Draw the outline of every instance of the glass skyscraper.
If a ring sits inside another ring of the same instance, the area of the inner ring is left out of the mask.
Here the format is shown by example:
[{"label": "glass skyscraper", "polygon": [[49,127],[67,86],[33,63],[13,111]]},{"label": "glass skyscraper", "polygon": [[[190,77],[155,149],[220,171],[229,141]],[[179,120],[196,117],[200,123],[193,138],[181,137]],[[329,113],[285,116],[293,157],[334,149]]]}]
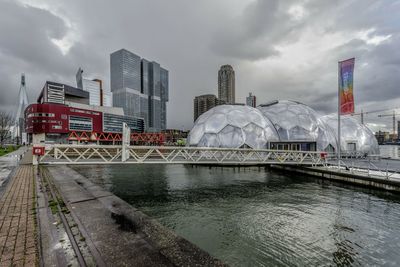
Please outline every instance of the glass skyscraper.
[{"label": "glass skyscraper", "polygon": [[158,132],[166,129],[166,102],[168,102],[168,93],[169,89],[168,82],[168,71],[164,69],[156,62],[151,62],[138,56],[124,48],[115,52],[110,55],[111,89],[113,93],[113,102],[114,106],[123,108],[126,115],[144,118],[145,124],[145,130],[153,132]]}]

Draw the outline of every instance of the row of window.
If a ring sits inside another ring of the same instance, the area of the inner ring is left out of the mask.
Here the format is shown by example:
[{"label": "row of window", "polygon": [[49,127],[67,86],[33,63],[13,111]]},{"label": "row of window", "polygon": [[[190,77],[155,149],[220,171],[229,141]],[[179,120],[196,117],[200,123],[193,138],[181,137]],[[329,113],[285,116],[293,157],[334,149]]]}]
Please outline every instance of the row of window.
[{"label": "row of window", "polygon": [[30,113],[29,115],[28,113],[28,118],[35,117],[55,117],[55,114],[53,113]]},{"label": "row of window", "polygon": [[92,131],[93,127],[92,126],[92,118],[83,117],[75,116],[69,116],[69,128],[70,130],[85,131]]}]

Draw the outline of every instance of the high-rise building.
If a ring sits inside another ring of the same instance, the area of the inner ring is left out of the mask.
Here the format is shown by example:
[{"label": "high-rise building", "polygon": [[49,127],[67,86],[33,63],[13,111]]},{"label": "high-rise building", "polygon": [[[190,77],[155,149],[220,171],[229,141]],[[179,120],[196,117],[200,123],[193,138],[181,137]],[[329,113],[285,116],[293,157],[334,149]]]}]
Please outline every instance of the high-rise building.
[{"label": "high-rise building", "polygon": [[256,96],[252,95],[252,93],[250,92],[248,97],[246,97],[246,105],[250,106],[255,108],[256,106]]},{"label": "high-rise building", "polygon": [[89,94],[89,105],[98,106],[106,106],[111,107],[112,105],[112,99],[111,92],[108,90],[103,89],[103,85],[102,80],[98,79],[93,79],[93,80],[83,77],[83,71],[80,67],[76,74],[77,89],[78,88],[88,92]]},{"label": "high-rise building", "polygon": [[14,138],[16,138],[17,144],[27,143],[27,137],[25,129],[25,117],[24,115],[25,109],[28,105],[28,99],[27,95],[26,88],[25,74],[23,72],[21,75],[21,80],[18,98],[18,105],[16,113],[14,131]]},{"label": "high-rise building", "polygon": [[227,104],[234,104],[235,102],[235,73],[231,65],[222,65],[218,73],[218,99],[222,101]]},{"label": "high-rise building", "polygon": [[115,52],[110,55],[111,89],[113,96],[113,104],[117,107],[122,107],[127,115],[144,118],[145,124],[146,131],[158,132],[166,129],[167,119],[166,106],[166,102],[168,102],[169,88],[168,71],[161,67],[159,63],[143,59],[126,49],[122,49]]},{"label": "high-rise building", "polygon": [[196,96],[194,99],[194,121],[196,121],[199,116],[219,104],[219,101],[215,95],[209,94],[204,95]]}]

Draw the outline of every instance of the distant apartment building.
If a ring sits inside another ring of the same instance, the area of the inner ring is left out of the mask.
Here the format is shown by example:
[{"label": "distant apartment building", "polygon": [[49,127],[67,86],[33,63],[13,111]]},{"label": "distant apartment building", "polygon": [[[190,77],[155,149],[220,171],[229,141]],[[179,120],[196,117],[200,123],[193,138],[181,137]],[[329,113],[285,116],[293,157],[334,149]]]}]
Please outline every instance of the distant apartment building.
[{"label": "distant apartment building", "polygon": [[249,106],[254,107],[255,109],[256,105],[256,96],[252,95],[252,92],[251,94],[250,92],[248,97],[246,97],[246,105]]},{"label": "distant apartment building", "polygon": [[141,58],[137,55],[125,49],[114,52],[110,55],[111,89],[113,96],[113,105],[117,107],[122,107],[127,115],[144,118],[145,124],[145,130],[152,132],[159,132],[166,129],[167,120],[166,103],[169,99],[169,71],[161,67],[159,63]]},{"label": "distant apartment building", "polygon": [[196,121],[199,116],[219,104],[219,102],[218,98],[214,95],[211,94],[208,94],[204,95],[196,96],[194,99],[194,121]]},{"label": "distant apartment building", "polygon": [[103,85],[102,80],[98,79],[93,79],[93,80],[83,77],[83,71],[80,67],[76,74],[76,79],[77,87],[89,93],[89,105],[98,106],[103,106],[112,107],[112,96],[110,91],[103,88]]},{"label": "distant apartment building", "polygon": [[388,132],[379,131],[375,133],[375,136],[377,140],[380,145],[385,143],[389,141],[390,141],[390,133]]},{"label": "distant apartment building", "polygon": [[226,104],[234,104],[235,102],[235,73],[231,65],[222,65],[218,73],[218,99],[222,101]]}]

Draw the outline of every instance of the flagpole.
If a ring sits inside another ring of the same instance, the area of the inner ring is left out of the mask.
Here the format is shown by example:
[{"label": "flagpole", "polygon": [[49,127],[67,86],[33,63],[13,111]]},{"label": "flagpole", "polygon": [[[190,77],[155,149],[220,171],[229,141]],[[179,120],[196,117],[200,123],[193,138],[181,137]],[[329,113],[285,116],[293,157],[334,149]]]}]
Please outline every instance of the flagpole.
[{"label": "flagpole", "polygon": [[341,106],[340,95],[340,62],[338,62],[338,146],[337,150],[338,160],[338,169],[340,172],[340,168],[341,150],[341,134],[340,111]]}]

